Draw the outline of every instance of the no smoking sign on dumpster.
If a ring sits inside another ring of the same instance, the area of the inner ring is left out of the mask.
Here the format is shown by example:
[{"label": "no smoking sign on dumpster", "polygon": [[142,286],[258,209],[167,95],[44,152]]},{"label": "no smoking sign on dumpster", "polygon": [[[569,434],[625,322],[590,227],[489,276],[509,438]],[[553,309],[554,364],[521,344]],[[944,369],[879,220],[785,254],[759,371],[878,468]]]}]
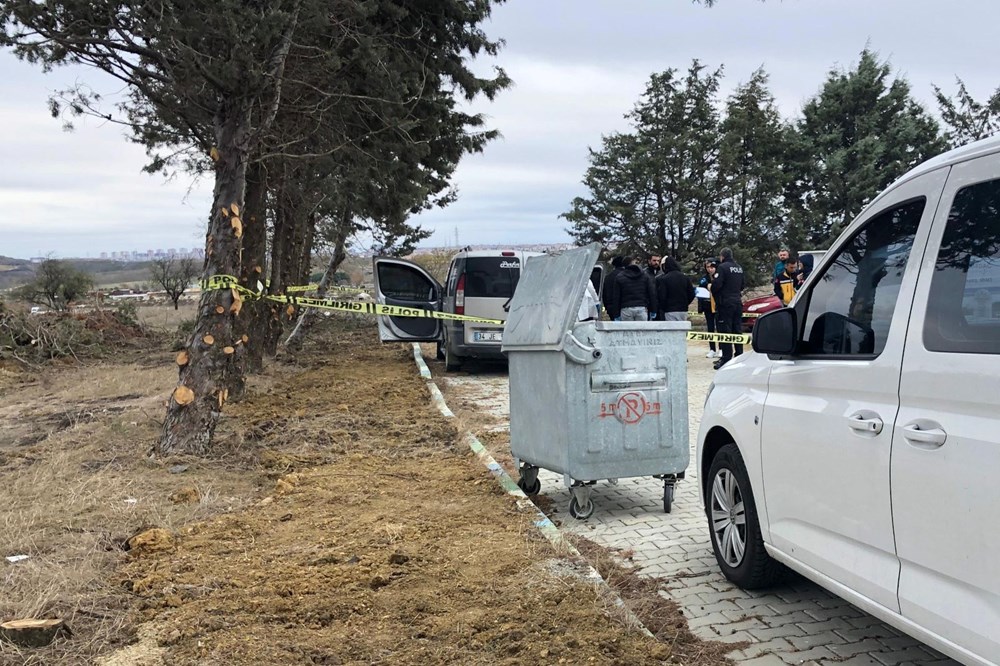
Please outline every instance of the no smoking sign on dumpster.
[{"label": "no smoking sign on dumpster", "polygon": [[602,401],[599,418],[615,417],[622,423],[628,425],[639,423],[646,415],[659,415],[661,411],[661,402],[651,402],[641,393],[632,391],[619,394],[617,400],[611,403]]}]

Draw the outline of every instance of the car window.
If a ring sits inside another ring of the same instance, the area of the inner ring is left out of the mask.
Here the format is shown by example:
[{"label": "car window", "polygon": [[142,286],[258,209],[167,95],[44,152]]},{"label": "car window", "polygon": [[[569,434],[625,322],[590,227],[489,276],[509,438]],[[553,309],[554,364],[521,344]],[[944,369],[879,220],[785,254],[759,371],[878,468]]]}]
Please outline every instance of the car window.
[{"label": "car window", "polygon": [[413,267],[402,264],[392,263],[379,263],[377,267],[379,289],[385,297],[404,301],[423,302],[437,301],[436,290],[433,285],[421,271]]},{"label": "car window", "polygon": [[838,252],[836,258],[811,288],[800,350],[807,355],[879,355],[884,348],[906,266],[925,205],[925,199],[921,198],[889,209],[869,220]]},{"label": "car window", "polygon": [[465,272],[466,277],[465,286],[465,297],[491,297],[508,299],[512,298],[520,276],[521,261],[518,257],[470,257],[466,259]]},{"label": "car window", "polygon": [[932,279],[923,334],[925,347],[931,351],[1000,354],[1000,179],[964,187],[957,192],[948,216]]},{"label": "car window", "polygon": [[456,275],[458,270],[456,270],[458,262],[457,260],[453,260],[450,264],[445,289],[445,293],[446,297],[454,295],[457,278]]}]

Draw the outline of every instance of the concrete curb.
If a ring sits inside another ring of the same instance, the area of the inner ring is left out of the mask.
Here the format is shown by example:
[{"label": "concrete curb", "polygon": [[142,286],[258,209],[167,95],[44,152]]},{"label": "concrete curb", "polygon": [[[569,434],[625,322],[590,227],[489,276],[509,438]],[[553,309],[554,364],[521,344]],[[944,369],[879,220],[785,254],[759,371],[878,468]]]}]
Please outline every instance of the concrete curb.
[{"label": "concrete curb", "polygon": [[[651,638],[655,638],[636,615],[626,607],[622,599],[586,560],[570,541],[565,538],[555,525],[531,500],[517,485],[512,478],[489,453],[478,438],[467,429],[461,434],[461,438],[496,479],[504,490],[515,499],[519,511],[536,514],[534,524],[559,552],[566,552],[586,565],[586,578],[598,587],[601,595],[612,603],[624,616],[628,625],[639,630]],[[429,368],[423,358],[419,344],[413,343],[413,355],[421,376],[426,382],[433,403],[446,418],[455,418],[455,414],[450,410],[440,390],[434,381]]]}]

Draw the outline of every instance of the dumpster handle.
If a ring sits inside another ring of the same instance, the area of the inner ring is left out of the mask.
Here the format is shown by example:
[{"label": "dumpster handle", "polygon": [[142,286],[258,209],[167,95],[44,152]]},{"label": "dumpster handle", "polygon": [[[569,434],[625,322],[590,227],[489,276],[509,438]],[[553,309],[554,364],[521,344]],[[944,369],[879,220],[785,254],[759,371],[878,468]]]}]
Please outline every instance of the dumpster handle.
[{"label": "dumpster handle", "polygon": [[585,365],[593,363],[602,357],[602,352],[594,346],[590,346],[585,344],[575,337],[571,332],[567,332],[565,336],[565,342],[563,350],[567,357],[572,361],[581,365]]}]

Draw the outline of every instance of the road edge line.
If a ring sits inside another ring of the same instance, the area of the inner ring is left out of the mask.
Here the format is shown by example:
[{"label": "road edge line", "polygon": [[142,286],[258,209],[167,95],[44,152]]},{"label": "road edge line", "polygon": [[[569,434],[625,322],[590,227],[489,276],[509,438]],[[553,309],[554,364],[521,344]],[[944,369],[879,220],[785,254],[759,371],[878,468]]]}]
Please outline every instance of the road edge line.
[{"label": "road edge line", "polygon": [[[503,467],[492,457],[478,438],[469,429],[461,432],[461,438],[496,479],[504,490],[515,499],[519,512],[535,512],[534,524],[558,552],[567,552],[587,567],[586,576],[623,615],[629,628],[637,629],[650,638],[656,638],[643,623],[626,605],[620,596],[554,524],[517,485]],[[413,355],[421,377],[425,380],[433,403],[446,418],[456,418],[454,413],[450,410],[423,357],[418,343],[412,343]]]}]

